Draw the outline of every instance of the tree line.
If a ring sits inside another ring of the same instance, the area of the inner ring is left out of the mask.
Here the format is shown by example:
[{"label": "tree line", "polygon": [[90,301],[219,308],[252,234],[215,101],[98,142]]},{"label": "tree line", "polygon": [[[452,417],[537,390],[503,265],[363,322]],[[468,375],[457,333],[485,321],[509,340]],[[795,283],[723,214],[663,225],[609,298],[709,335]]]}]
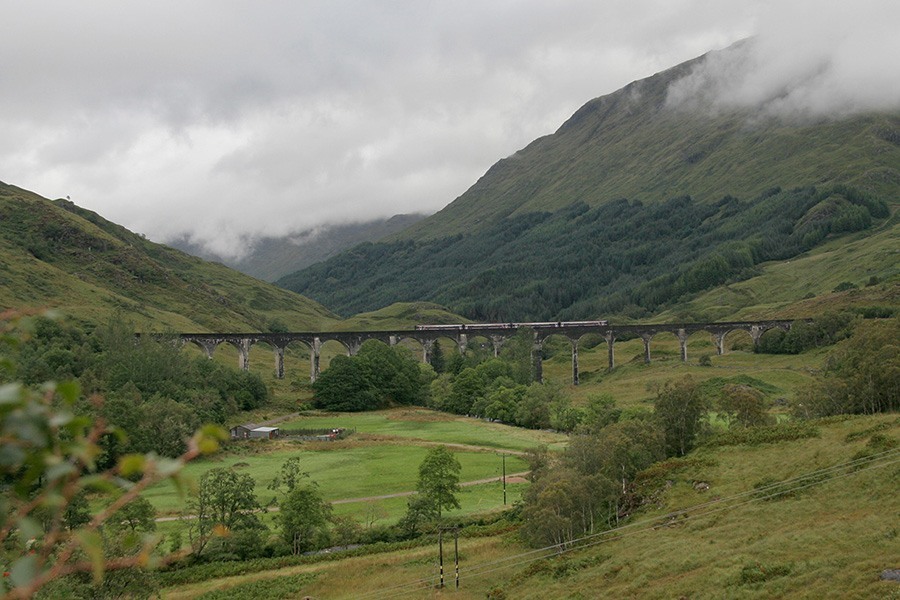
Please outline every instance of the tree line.
[{"label": "tree line", "polygon": [[45,381],[76,381],[81,391],[78,401],[82,413],[101,417],[117,426],[125,436],[106,435],[101,442],[104,449],[103,461],[111,465],[121,454],[154,452],[162,456],[175,457],[186,451],[186,441],[203,423],[225,424],[228,418],[242,411],[257,408],[268,402],[269,393],[261,378],[256,374],[227,367],[203,357],[187,357],[173,338],[135,337],[133,326],[119,317],[92,328],[41,316],[31,318],[31,332],[12,349],[10,380],[18,380],[27,385],[37,385]]}]

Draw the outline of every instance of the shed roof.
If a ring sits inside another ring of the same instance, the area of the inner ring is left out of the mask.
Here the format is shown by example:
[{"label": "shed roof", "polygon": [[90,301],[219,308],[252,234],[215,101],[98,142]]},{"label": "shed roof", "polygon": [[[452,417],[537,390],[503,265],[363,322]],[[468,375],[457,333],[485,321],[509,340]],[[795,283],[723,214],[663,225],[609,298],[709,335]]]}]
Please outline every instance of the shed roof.
[{"label": "shed roof", "polygon": [[252,429],[252,431],[265,432],[277,431],[280,428],[276,427],[260,426],[261,427],[256,427]]}]

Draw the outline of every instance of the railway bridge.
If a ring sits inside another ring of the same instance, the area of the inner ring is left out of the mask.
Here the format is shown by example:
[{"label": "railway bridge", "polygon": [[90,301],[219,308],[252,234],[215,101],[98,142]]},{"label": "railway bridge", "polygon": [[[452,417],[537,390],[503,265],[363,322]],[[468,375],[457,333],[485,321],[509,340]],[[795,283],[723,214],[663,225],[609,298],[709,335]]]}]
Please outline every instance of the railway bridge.
[{"label": "railway bridge", "polygon": [[763,333],[772,329],[790,330],[792,323],[788,320],[620,325],[610,325],[604,321],[583,322],[527,323],[444,325],[436,326],[422,325],[413,330],[281,333],[187,333],[175,334],[181,343],[192,343],[203,349],[210,359],[221,344],[228,344],[238,349],[238,367],[246,371],[249,367],[250,348],[256,344],[265,344],[274,350],[275,376],[283,379],[285,372],[284,352],[291,344],[301,344],[310,350],[310,380],[314,382],[319,375],[321,351],[324,344],[332,340],[341,344],[349,355],[354,355],[365,341],[375,339],[389,345],[394,345],[411,339],[421,345],[423,362],[430,363],[434,345],[438,339],[451,339],[456,345],[459,352],[464,354],[471,341],[477,338],[489,340],[495,356],[499,355],[501,347],[523,328],[532,332],[533,342],[531,355],[535,381],[542,381],[542,352],[544,343],[553,336],[560,336],[571,343],[572,361],[572,380],[575,385],[579,384],[578,350],[582,338],[589,335],[601,335],[608,344],[608,369],[615,368],[614,342],[639,338],[643,341],[645,363],[651,363],[650,341],[658,334],[671,333],[679,340],[681,361],[687,362],[688,337],[695,332],[708,332],[712,338],[719,356],[725,352],[725,336],[734,331],[747,331],[756,347]]}]

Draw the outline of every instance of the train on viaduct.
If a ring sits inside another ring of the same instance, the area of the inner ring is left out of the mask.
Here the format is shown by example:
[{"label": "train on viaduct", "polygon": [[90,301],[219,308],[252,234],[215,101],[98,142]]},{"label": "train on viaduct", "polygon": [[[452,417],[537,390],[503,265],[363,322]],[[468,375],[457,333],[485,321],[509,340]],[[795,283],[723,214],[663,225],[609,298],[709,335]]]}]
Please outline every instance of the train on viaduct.
[{"label": "train on viaduct", "polygon": [[409,339],[417,342],[422,348],[421,359],[430,364],[433,347],[438,339],[452,339],[460,353],[465,353],[470,343],[477,338],[485,339],[492,346],[494,355],[498,355],[503,344],[524,329],[532,332],[532,361],[535,381],[542,381],[542,352],[544,343],[552,336],[561,336],[571,344],[572,360],[572,383],[579,384],[578,357],[579,344],[586,335],[598,335],[606,340],[608,347],[608,368],[613,369],[616,365],[614,347],[616,340],[641,338],[644,345],[644,362],[651,363],[650,341],[660,333],[672,333],[679,340],[681,360],[687,362],[688,336],[698,332],[709,332],[719,355],[725,353],[725,336],[734,331],[746,331],[756,346],[764,333],[772,329],[790,330],[793,321],[783,320],[665,324],[610,325],[606,320],[514,323],[482,323],[419,325],[410,330],[278,333],[183,333],[175,335],[181,342],[194,344],[203,349],[210,358],[221,344],[228,344],[237,348],[239,367],[245,370],[249,368],[250,347],[257,344],[265,344],[274,350],[275,375],[281,379],[285,376],[284,355],[289,345],[298,343],[308,347],[310,355],[310,380],[314,382],[319,375],[321,352],[324,344],[332,340],[344,346],[347,355],[354,355],[365,341],[373,339],[393,346]]}]

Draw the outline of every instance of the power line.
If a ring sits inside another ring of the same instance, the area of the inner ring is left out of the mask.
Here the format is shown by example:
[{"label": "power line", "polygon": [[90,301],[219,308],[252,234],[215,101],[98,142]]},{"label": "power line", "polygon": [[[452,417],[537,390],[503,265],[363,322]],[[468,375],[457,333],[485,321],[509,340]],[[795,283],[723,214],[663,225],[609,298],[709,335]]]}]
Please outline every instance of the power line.
[{"label": "power line", "polygon": [[[900,461],[900,448],[895,448],[772,483],[658,516],[647,518],[560,544],[551,545],[479,565],[464,571],[467,579],[483,576],[502,569],[508,569],[569,552],[617,540],[658,528],[661,521],[682,516],[700,518],[724,511],[732,510],[751,503],[769,499],[860,473],[872,469],[885,467]],[[361,600],[367,598],[392,598],[429,586],[434,577],[427,577],[387,588],[383,588],[356,596]],[[736,500],[743,500],[736,504],[727,504]]]}]

